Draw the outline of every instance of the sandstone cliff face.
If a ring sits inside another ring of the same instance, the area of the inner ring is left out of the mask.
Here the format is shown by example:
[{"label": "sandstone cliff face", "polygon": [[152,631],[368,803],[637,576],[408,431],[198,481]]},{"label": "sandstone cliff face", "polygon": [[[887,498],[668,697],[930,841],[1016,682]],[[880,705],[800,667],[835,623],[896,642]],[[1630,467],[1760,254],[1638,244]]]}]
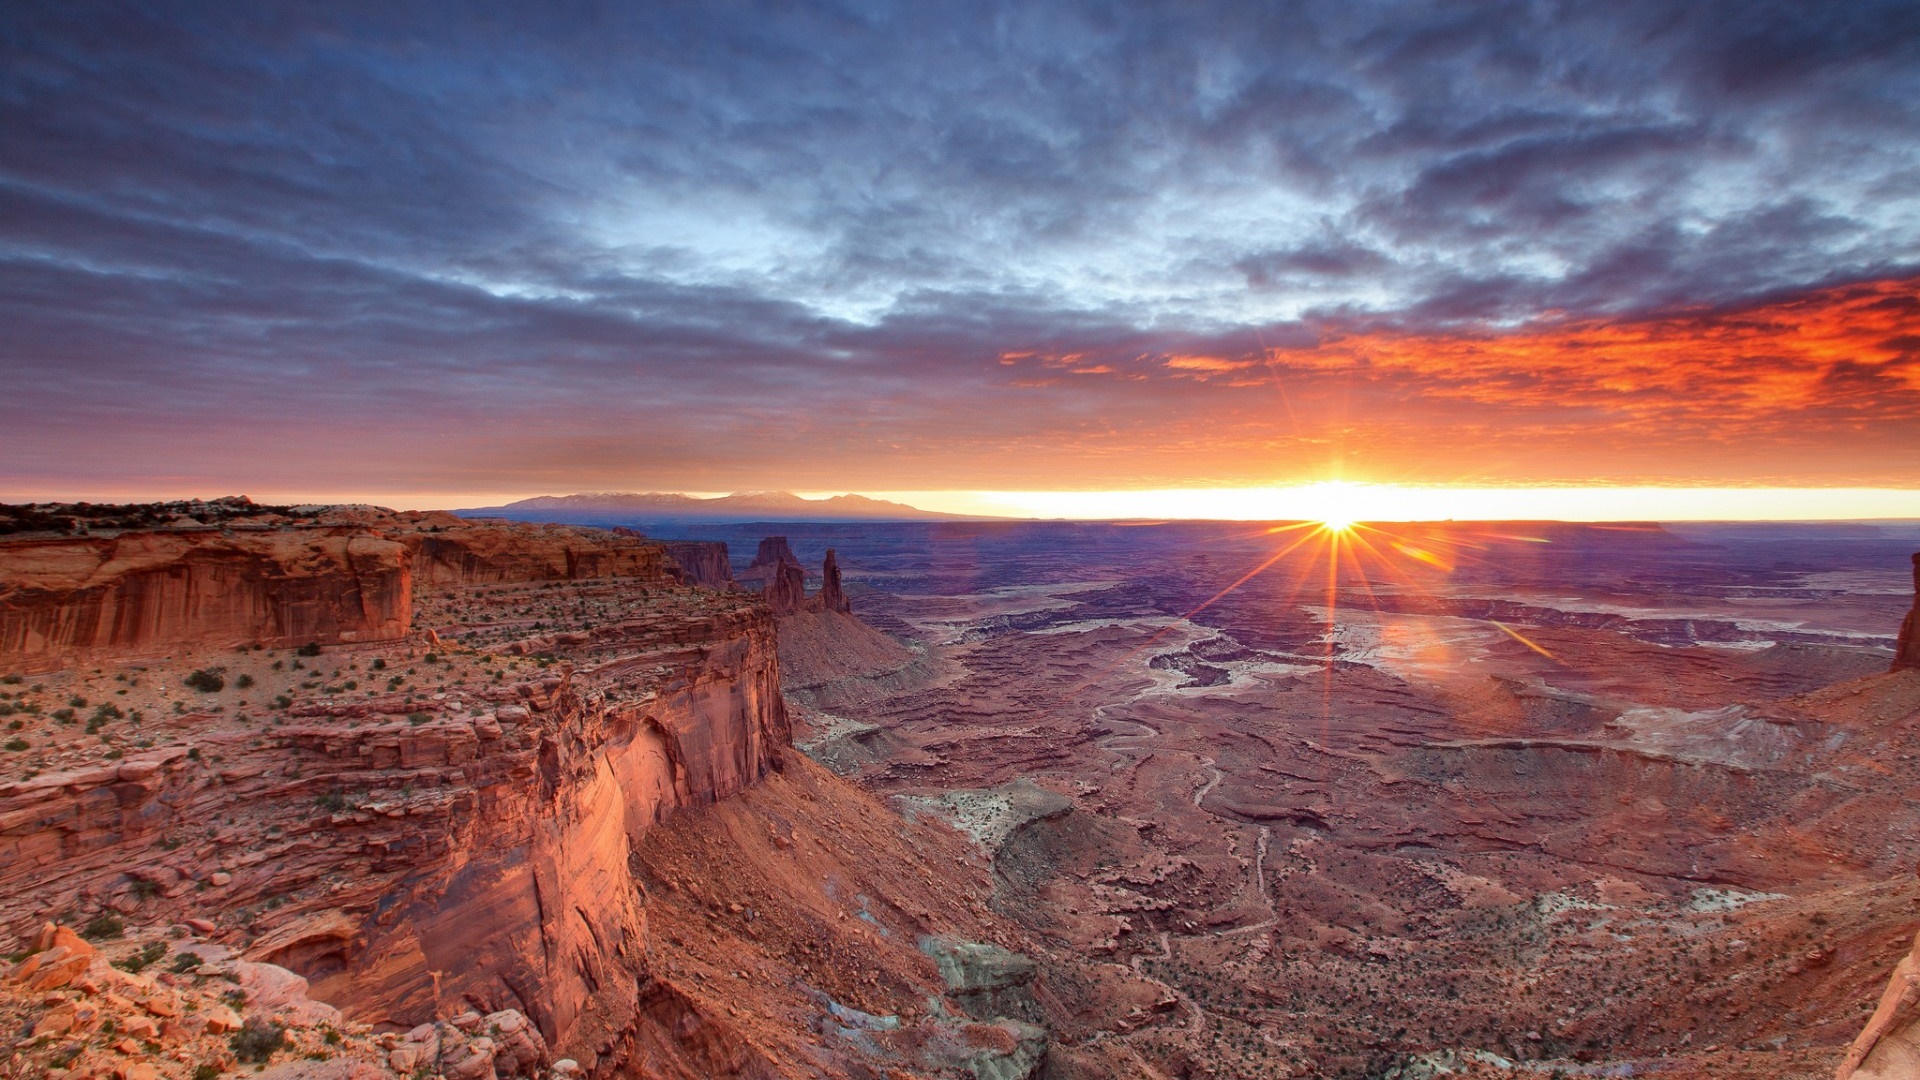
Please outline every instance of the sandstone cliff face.
[{"label": "sandstone cliff face", "polygon": [[414,576],[423,584],[475,585],[541,581],[571,581],[599,578],[632,578],[650,582],[665,582],[668,576],[666,552],[657,544],[596,529],[497,522],[472,522],[449,528],[432,528],[422,531],[397,531],[395,535],[407,546],[412,556]]},{"label": "sandstone cliff face", "polygon": [[662,545],[673,562],[678,565],[689,582],[722,591],[733,587],[734,581],[726,543],[722,541],[662,541]]},{"label": "sandstone cliff face", "polygon": [[787,564],[799,564],[791,548],[786,536],[770,536],[762,539],[758,546],[755,557],[749,568],[776,567]]},{"label": "sandstone cliff face", "polygon": [[1920,668],[1920,553],[1914,553],[1913,558],[1916,596],[1914,606],[1905,617],[1899,632],[1892,670],[1897,671],[1912,668]]},{"label": "sandstone cliff face", "polygon": [[587,1055],[630,1023],[646,968],[646,921],[627,868],[638,838],[673,811],[733,796],[775,769],[790,738],[778,686],[772,623],[744,597],[730,607],[659,611],[596,631],[577,652],[585,667],[536,682],[438,701],[305,705],[266,740],[244,729],[204,736],[196,744],[148,751],[97,767],[0,784],[0,925],[24,933],[42,913],[67,907],[251,911],[252,958],[282,964],[313,979],[316,993],[358,1019],[410,1025],[460,1007],[520,1008],[558,1045]]},{"label": "sandstone cliff face", "polygon": [[96,651],[154,651],[188,643],[294,645],[308,642],[381,641],[404,636],[410,624],[412,565],[405,546],[368,529],[346,527],[251,531],[141,531],[112,536],[17,540],[0,545],[0,659],[34,670],[57,666],[76,655]]},{"label": "sandstone cliff face", "polygon": [[[556,1044],[590,1060],[632,1022],[646,970],[646,919],[628,868],[640,836],[677,810],[733,796],[777,768],[791,739],[778,681],[773,622],[762,604],[680,586],[661,546],[600,531],[347,508],[242,531],[182,530],[13,541],[0,548],[0,657],[6,671],[166,647],[188,657],[156,674],[138,665],[95,687],[78,671],[67,688],[110,695],[83,736],[54,724],[25,729],[40,767],[0,780],[0,927],[24,934],[49,912],[117,910],[144,917],[228,914],[228,941],[313,979],[318,993],[359,1019],[410,1025],[468,1007],[524,1010]],[[177,697],[186,666],[247,673],[227,697]],[[142,738],[101,758],[94,730],[109,723],[140,725]],[[314,641],[342,652],[277,660],[232,646],[303,646]],[[59,697],[25,714],[45,721]]]},{"label": "sandstone cliff face", "polygon": [[25,538],[0,543],[0,664],[32,670],[49,670],[93,653],[152,654],[182,646],[287,646],[387,641],[402,638],[412,629],[414,584],[451,586],[607,579],[665,585],[671,578],[666,551],[656,544],[598,530],[501,522],[465,522],[447,515],[340,509],[297,523],[266,514],[226,529],[199,528],[132,531],[115,535]]},{"label": "sandstone cliff face", "polygon": [[786,615],[802,610],[807,604],[805,589],[805,570],[796,563],[785,563],[776,567],[761,594],[771,611],[776,615]]}]

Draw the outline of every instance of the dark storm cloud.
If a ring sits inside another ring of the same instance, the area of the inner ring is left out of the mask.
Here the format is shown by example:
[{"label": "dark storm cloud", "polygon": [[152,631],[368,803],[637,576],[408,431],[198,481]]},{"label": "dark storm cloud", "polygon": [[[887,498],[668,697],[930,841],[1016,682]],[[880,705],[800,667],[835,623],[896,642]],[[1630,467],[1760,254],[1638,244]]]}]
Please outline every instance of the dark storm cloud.
[{"label": "dark storm cloud", "polygon": [[[1909,3],[1401,3],[1397,4],[428,4],[253,5],[13,3],[0,12],[0,367],[15,485],[131,470],[218,475],[223,443],[180,439],[180,426],[216,424],[272,440],[244,455],[265,471],[307,459],[329,432],[358,431],[355,445],[415,464],[420,483],[466,484],[591,452],[622,470],[687,469],[708,445],[713,485],[786,482],[782,463],[803,452],[842,464],[916,453],[946,462],[1057,433],[1063,448],[1100,422],[1186,438],[1225,408],[1222,387],[1281,377],[1267,351],[1318,340],[1321,325],[1392,326],[1403,332],[1739,303],[1834,283],[1909,275],[1920,260],[1920,10]],[[1355,369],[1342,400],[1398,408],[1420,391]],[[1859,400],[1898,371],[1832,371],[1814,390]],[[443,452],[471,427],[493,440],[487,453]],[[1519,397],[1533,373],[1482,374]],[[1326,373],[1315,367],[1294,391],[1310,406]]]}]

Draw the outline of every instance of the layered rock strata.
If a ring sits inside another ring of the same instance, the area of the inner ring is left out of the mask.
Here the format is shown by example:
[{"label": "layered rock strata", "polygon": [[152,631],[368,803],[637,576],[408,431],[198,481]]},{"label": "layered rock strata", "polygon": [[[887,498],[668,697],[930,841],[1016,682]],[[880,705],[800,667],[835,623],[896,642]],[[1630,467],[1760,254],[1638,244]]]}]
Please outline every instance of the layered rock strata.
[{"label": "layered rock strata", "polygon": [[749,566],[749,570],[771,567],[776,567],[788,564],[799,565],[786,536],[768,536],[759,541],[755,557]]},{"label": "layered rock strata", "polygon": [[726,543],[722,541],[662,541],[662,546],[689,582],[714,589],[725,590],[735,586]]},{"label": "layered rock strata", "polygon": [[775,769],[790,738],[778,689],[770,619],[745,601],[728,611],[663,613],[606,627],[585,644],[597,665],[446,702],[304,704],[264,739],[243,728],[89,767],[0,785],[0,924],[19,931],[48,909],[212,905],[248,913],[252,957],[292,967],[315,979],[319,994],[361,1019],[413,1025],[456,1004],[522,1008],[562,1045],[617,1030],[629,1019],[644,967],[647,925],[626,873],[638,837],[674,810],[731,796]]},{"label": "layered rock strata", "polygon": [[761,540],[754,560],[742,576],[747,581],[759,583],[761,594],[774,614],[783,616],[803,612],[831,611],[844,613],[851,612],[851,605],[845,594],[836,552],[830,548],[826,553],[822,569],[822,583],[819,593],[809,598],[806,591],[806,572],[791,550],[786,536],[772,536]]},{"label": "layered rock strata", "polygon": [[1914,606],[1905,616],[1898,635],[1892,669],[1896,671],[1913,668],[1920,668],[1920,553],[1914,553],[1913,558],[1915,588],[1916,594]]},{"label": "layered rock strata", "polygon": [[339,526],[260,531],[133,531],[117,535],[19,539],[0,544],[0,660],[33,669],[57,666],[75,656],[102,651],[142,652],[189,644],[290,646],[310,642],[384,641],[402,637],[410,627],[414,557],[405,545],[366,528]]},{"label": "layered rock strata", "polygon": [[44,671],[96,654],[153,655],[183,647],[268,647],[393,641],[411,630],[413,586],[454,586],[622,578],[658,585],[670,582],[668,553],[658,545],[591,529],[498,522],[465,522],[450,515],[343,509],[294,518],[263,512],[224,526],[148,529],[74,536],[27,535],[0,541],[0,664]]},{"label": "layered rock strata", "polygon": [[[54,636],[68,650],[189,645],[173,665],[78,672],[7,695],[29,770],[0,778],[0,927],[24,935],[50,912],[117,912],[146,919],[215,914],[222,941],[299,972],[355,1020],[409,1026],[466,1009],[524,1011],[554,1045],[592,1063],[634,1024],[648,973],[646,913],[629,871],[642,835],[676,810],[728,799],[780,767],[791,737],[779,687],[772,617],[754,598],[677,585],[660,546],[593,530],[448,521],[438,516],[352,511],[242,537],[207,532],[17,541],[0,550],[8,597],[35,596],[36,626],[118,625],[100,615],[164,585],[175,622],[139,622],[140,633]],[[307,610],[284,599],[318,594],[383,614],[354,623],[313,618],[270,636],[232,611],[267,620]],[[121,551],[118,592],[44,555],[47,542],[73,552]],[[82,736],[51,709],[63,696],[93,702],[113,689]],[[335,583],[363,550],[380,556],[381,606],[364,571],[357,592]],[[1,671],[48,654],[44,632],[0,658]],[[191,699],[177,696],[185,667],[202,676]],[[250,648],[299,642],[298,653],[277,657]],[[245,563],[235,552],[277,554]]]}]

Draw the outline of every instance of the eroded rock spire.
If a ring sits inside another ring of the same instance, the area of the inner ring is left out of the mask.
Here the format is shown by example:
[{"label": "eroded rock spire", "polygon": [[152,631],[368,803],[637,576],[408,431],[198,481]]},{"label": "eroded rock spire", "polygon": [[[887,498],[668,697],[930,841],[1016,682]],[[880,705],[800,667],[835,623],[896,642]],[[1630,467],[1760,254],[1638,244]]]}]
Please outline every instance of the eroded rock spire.
[{"label": "eroded rock spire", "polygon": [[1915,589],[1916,593],[1914,606],[1905,617],[1898,636],[1892,670],[1896,671],[1920,667],[1920,552],[1913,555]]}]

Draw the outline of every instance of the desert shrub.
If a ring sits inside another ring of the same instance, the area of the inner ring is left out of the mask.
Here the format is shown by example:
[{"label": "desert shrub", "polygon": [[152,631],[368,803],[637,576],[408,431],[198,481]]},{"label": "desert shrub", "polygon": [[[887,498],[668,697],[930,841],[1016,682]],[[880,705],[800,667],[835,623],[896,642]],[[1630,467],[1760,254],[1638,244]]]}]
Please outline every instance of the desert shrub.
[{"label": "desert shrub", "polygon": [[113,914],[101,914],[90,921],[81,929],[81,936],[91,940],[100,940],[122,937],[124,930],[124,922]]},{"label": "desert shrub", "polygon": [[27,740],[16,736],[10,739],[4,744],[4,748],[9,751],[18,752],[27,750],[30,746]]},{"label": "desert shrub", "polygon": [[335,789],[324,793],[316,797],[315,805],[321,809],[331,812],[337,812],[344,809],[347,805],[347,799],[342,791]]},{"label": "desert shrub", "polygon": [[217,673],[199,668],[186,677],[185,684],[190,688],[200,692],[212,693],[222,690],[225,685],[225,680]]},{"label": "desert shrub", "polygon": [[296,651],[297,655],[304,657],[316,657],[321,655],[321,647],[318,642],[310,642],[299,647]]},{"label": "desert shrub", "polygon": [[236,688],[245,689],[253,686],[255,681],[251,675],[244,673],[236,677],[234,684]]},{"label": "desert shrub", "polygon": [[174,974],[185,974],[200,966],[204,962],[200,956],[190,953],[183,952],[175,956],[170,969]]},{"label": "desert shrub", "polygon": [[278,1023],[264,1022],[257,1019],[248,1019],[230,1039],[230,1048],[240,1062],[264,1063],[270,1060],[275,1053],[287,1045],[284,1027]]},{"label": "desert shrub", "polygon": [[413,712],[408,714],[407,719],[409,723],[416,726],[427,723],[431,719],[431,715],[425,712]]},{"label": "desert shrub", "polygon": [[387,666],[385,658],[375,658],[369,663],[369,670],[384,670]]},{"label": "desert shrub", "polygon": [[156,941],[144,945],[139,952],[134,955],[115,962],[112,966],[131,973],[139,973],[163,957],[169,949],[165,943]]}]

